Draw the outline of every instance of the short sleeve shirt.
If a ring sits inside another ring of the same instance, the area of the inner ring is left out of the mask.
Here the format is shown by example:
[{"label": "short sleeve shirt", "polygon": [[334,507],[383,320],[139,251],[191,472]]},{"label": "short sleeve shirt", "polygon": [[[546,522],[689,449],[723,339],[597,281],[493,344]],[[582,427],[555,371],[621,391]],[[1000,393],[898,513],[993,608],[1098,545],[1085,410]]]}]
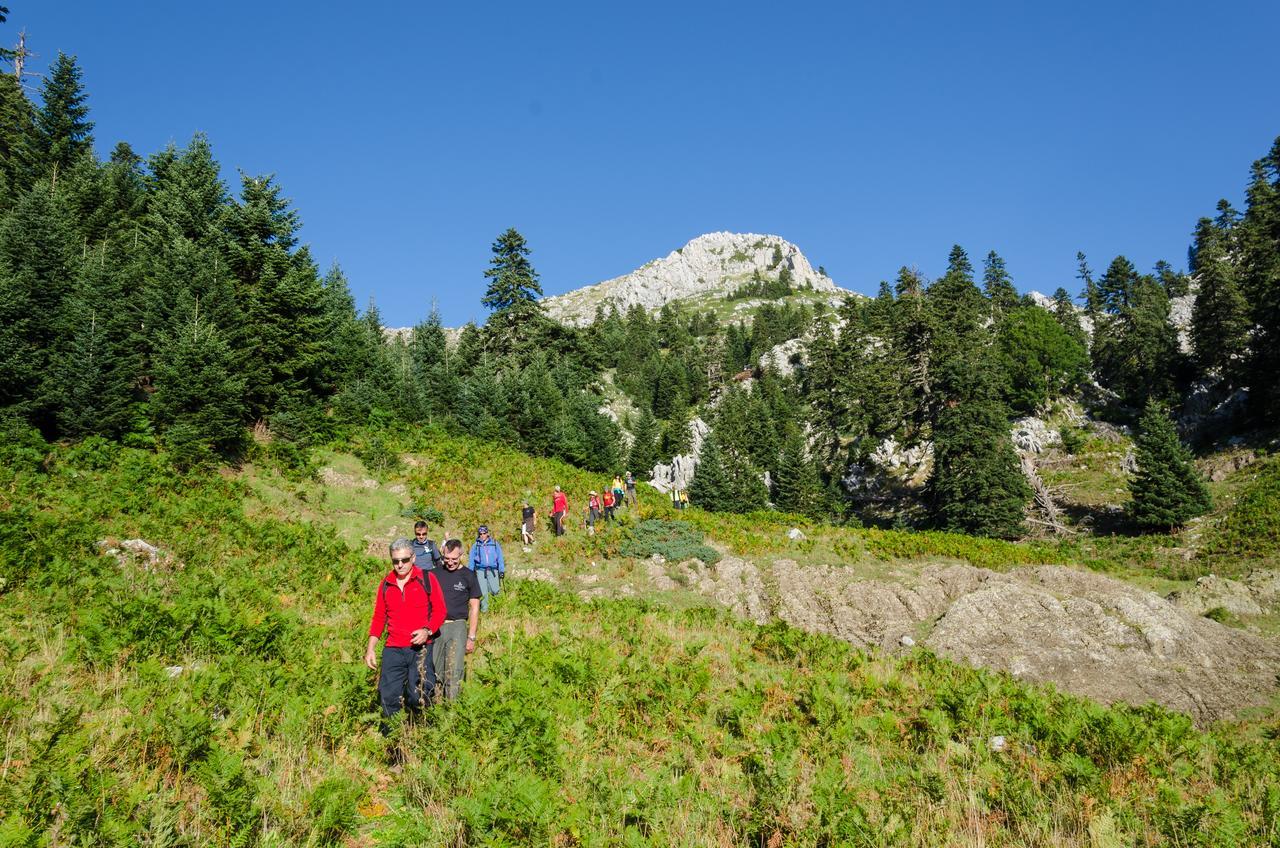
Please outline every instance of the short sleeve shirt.
[{"label": "short sleeve shirt", "polygon": [[464,619],[468,618],[468,602],[472,599],[480,599],[482,595],[478,579],[475,573],[463,566],[452,571],[442,567],[434,572],[445,598],[446,616],[447,620]]}]

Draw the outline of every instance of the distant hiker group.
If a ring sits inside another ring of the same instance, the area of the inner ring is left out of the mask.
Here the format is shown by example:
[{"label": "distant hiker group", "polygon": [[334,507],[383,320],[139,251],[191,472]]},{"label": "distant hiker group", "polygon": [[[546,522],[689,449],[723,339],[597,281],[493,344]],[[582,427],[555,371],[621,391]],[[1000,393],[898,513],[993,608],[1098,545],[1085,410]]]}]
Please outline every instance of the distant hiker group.
[{"label": "distant hiker group", "polygon": [[[416,521],[412,539],[399,538],[389,544],[390,569],[377,586],[364,661],[371,670],[379,671],[378,686],[384,736],[390,734],[392,717],[404,709],[415,715],[438,701],[458,698],[465,675],[466,656],[475,650],[481,613],[488,613],[491,597],[500,594],[507,566],[501,545],[491,536],[488,525],[480,525],[465,563],[463,542],[452,537],[439,546],[430,538],[428,522]],[[635,477],[630,473],[615,476],[603,493],[589,492],[585,520],[587,533],[594,535],[598,521],[613,521],[617,508],[637,503]],[[558,485],[551,496],[551,526],[556,536],[563,536],[570,499]],[[526,498],[521,507],[521,539],[526,546],[534,545],[538,510]],[[380,660],[376,648],[385,635]]]}]

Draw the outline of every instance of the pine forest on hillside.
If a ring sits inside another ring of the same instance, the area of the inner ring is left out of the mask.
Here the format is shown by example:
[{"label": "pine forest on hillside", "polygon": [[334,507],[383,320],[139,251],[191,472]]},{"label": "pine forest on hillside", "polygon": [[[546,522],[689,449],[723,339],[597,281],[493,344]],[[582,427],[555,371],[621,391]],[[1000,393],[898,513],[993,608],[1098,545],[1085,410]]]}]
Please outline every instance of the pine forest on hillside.
[{"label": "pine forest on hillside", "polygon": [[[936,280],[907,263],[870,298],[798,284],[782,253],[717,298],[619,310],[604,303],[583,326],[550,317],[534,245],[514,226],[495,234],[481,280],[486,321],[449,329],[438,311],[403,332],[371,301],[361,309],[339,264],[323,269],[300,238],[301,215],[273,174],[242,174],[231,186],[205,135],[144,154],[121,140],[104,160],[90,106],[92,69],[59,52],[38,84],[0,73],[0,670],[0,846],[857,845],[1280,845],[1278,693],[1254,685],[1233,711],[1074,688],[926,645],[944,575],[1011,594],[1030,581],[1064,616],[1106,604],[1053,594],[1053,568],[1164,602],[1280,563],[1280,387],[1280,136],[1247,173],[1243,210],[1228,204],[1191,223],[1186,271],[1162,261],[1146,272],[1121,255],[1094,266],[1082,252],[1051,298],[1019,293],[1016,267],[955,245]],[[372,587],[387,573],[387,543],[423,518],[451,534],[492,522],[513,574],[485,614],[462,696],[402,730],[407,754],[391,760],[379,727],[376,673],[359,663]],[[1250,685],[1280,667],[1280,584],[1269,570],[1236,596],[1187,614],[1189,639],[1216,627],[1256,651],[1230,671]],[[879,641],[787,618],[785,576],[803,570],[856,592],[887,591],[911,624]],[[641,481],[638,499],[588,531],[580,517],[588,491],[629,470]],[[1123,646],[1178,686],[1188,659],[1147,631]],[[685,503],[646,484],[653,469],[696,460]],[[551,536],[544,504],[561,484],[571,500],[570,533]],[[538,506],[539,542],[520,545],[516,517],[527,500]],[[1052,457],[1018,440],[1020,430],[1058,446]],[[725,583],[692,585],[723,561]],[[1141,605],[1118,593],[1117,618]]]},{"label": "pine forest on hillside", "polygon": [[[1117,256],[1100,276],[1079,256],[1079,305],[1061,288],[1047,307],[1017,294],[1009,269],[993,250],[978,271],[962,247],[952,248],[945,274],[931,282],[907,266],[873,298],[850,297],[838,308],[787,300],[789,273],[778,254],[777,286],[757,279],[743,290],[766,298],[750,319],[724,323],[709,312],[667,304],[656,314],[599,309],[595,321],[579,329],[546,318],[530,244],[513,228],[495,239],[483,303],[492,313],[483,325],[468,324],[453,343],[436,313],[406,334],[387,334],[376,306],[359,311],[339,266],[322,272],[297,237],[299,215],[271,176],[243,175],[235,193],[224,184],[208,138],[141,157],[125,142],[98,161],[81,69],[73,58],[60,54],[33,104],[11,77],[1,77],[0,240],[0,401],[9,427],[33,427],[47,439],[111,438],[133,446],[162,445],[185,468],[244,457],[250,426],[261,421],[282,451],[302,452],[346,427],[429,420],[599,471],[637,471],[689,449],[689,424],[696,415],[709,424],[722,453],[731,445],[723,473],[771,481],[763,498],[757,486],[694,485],[695,499],[712,510],[749,511],[770,503],[836,521],[885,520],[847,480],[887,438],[907,447],[928,443],[940,453],[927,484],[893,520],[977,534],[1015,537],[1028,531],[1020,516],[1030,500],[1012,452],[991,442],[1013,417],[1051,413],[1061,401],[1082,398],[1096,418],[1132,426],[1152,400],[1176,411],[1193,393],[1219,402],[1247,390],[1247,402],[1214,433],[1274,423],[1280,410],[1280,282],[1280,141],[1254,165],[1243,213],[1224,203],[1195,227],[1189,276],[1162,262],[1148,275]],[[786,374],[761,358],[781,343],[804,340],[802,366]],[[1186,353],[1171,318],[1171,300],[1195,294]],[[600,412],[610,393],[621,393],[628,411],[619,421]],[[797,479],[797,451],[818,470]],[[980,510],[955,508],[964,501],[982,501]]]}]

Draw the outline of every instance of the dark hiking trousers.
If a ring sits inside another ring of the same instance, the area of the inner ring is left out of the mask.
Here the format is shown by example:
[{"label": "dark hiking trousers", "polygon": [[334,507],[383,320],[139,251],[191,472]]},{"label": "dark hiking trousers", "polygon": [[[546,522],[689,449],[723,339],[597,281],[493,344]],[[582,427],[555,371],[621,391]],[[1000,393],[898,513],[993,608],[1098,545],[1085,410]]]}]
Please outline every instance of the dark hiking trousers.
[{"label": "dark hiking trousers", "polygon": [[387,720],[405,706],[413,713],[430,704],[436,683],[431,644],[418,647],[383,647],[379,691],[383,714],[381,728],[384,735],[390,734],[390,724]]}]

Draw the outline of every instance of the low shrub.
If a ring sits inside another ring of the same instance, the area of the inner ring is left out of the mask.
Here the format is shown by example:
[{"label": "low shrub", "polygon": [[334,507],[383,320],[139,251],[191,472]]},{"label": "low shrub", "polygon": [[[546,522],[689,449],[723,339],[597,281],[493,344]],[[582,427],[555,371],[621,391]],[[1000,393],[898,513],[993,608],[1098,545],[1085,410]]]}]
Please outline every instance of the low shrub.
[{"label": "low shrub", "polygon": [[677,562],[696,558],[709,565],[718,562],[720,558],[719,552],[705,544],[703,534],[687,522],[671,520],[647,519],[628,529],[619,550],[622,555],[642,559],[658,554],[669,561]]}]

